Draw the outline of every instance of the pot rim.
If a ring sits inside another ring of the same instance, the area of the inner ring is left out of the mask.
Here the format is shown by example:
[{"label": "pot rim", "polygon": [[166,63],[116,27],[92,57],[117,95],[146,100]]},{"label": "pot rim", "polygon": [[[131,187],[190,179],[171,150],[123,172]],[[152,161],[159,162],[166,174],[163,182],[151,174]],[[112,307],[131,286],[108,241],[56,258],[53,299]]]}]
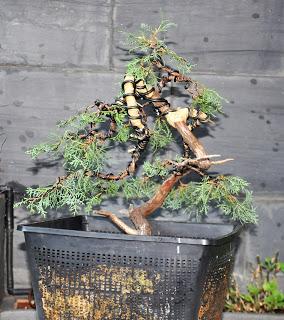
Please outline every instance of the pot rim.
[{"label": "pot rim", "polygon": [[[114,240],[136,241],[151,242],[155,243],[160,242],[166,243],[198,245],[210,246],[211,245],[216,246],[232,241],[232,239],[238,236],[243,228],[242,224],[214,223],[179,222],[171,221],[154,220],[149,219],[152,223],[161,224],[167,223],[167,224],[171,223],[175,225],[183,225],[191,226],[195,225],[202,228],[202,227],[207,228],[209,227],[214,228],[229,227],[231,231],[222,236],[213,238],[199,237],[186,237],[170,236],[154,235],[150,236],[134,235],[130,235],[118,233],[105,232],[87,231],[47,227],[52,222],[59,222],[70,218],[64,218],[48,220],[42,222],[38,222],[30,224],[17,225],[17,230],[22,231],[25,233],[34,233],[64,236],[92,238]],[[82,219],[81,223],[86,224],[91,216],[79,215],[72,218]],[[99,217],[94,217],[97,219],[104,220],[107,218]]]}]

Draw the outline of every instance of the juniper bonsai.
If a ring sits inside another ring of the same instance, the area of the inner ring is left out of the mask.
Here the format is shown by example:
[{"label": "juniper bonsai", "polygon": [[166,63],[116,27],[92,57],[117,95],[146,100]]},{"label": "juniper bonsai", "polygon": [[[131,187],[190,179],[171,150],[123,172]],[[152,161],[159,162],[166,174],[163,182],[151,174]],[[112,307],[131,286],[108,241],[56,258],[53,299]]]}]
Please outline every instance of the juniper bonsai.
[{"label": "juniper bonsai", "polygon": [[[214,160],[219,155],[208,155],[200,140],[193,133],[196,127],[211,123],[218,113],[222,113],[222,97],[216,92],[190,77],[192,65],[169,48],[163,39],[163,35],[173,24],[164,20],[157,28],[142,24],[139,32],[127,35],[130,51],[135,57],[128,63],[126,73],[121,85],[122,91],[116,100],[110,104],[97,100],[70,118],[59,123],[59,127],[63,129],[63,133],[46,142],[35,146],[27,152],[35,159],[43,153],[62,157],[66,175],[60,177],[52,184],[44,187],[28,188],[26,195],[18,205],[24,205],[32,212],[44,215],[48,208],[59,208],[67,205],[74,215],[83,209],[88,213],[95,213],[108,217],[127,234],[151,235],[151,227],[147,218],[160,207],[176,210],[184,208],[198,216],[206,215],[211,205],[217,206],[225,215],[245,223],[255,223],[257,218],[252,202],[252,194],[246,181],[240,177],[208,174],[208,170],[211,166],[225,163],[234,159]],[[129,205],[128,214],[135,228],[126,225],[114,212],[97,209],[104,200],[122,196],[129,202],[136,198],[144,201],[142,205]],[[106,170],[107,153],[120,144],[127,144],[133,142],[135,146],[130,151],[130,161],[125,157],[126,165],[125,169],[117,173]],[[191,102],[183,107],[172,106],[166,96],[162,98],[163,89],[173,82],[182,85]],[[174,130],[182,137],[183,153],[172,159],[159,158],[159,152],[164,152],[174,138]],[[151,106],[157,114],[153,127],[149,125],[149,116],[146,111],[146,106]],[[153,161],[142,161],[141,156],[146,150],[153,153]],[[192,173],[200,177],[199,181],[190,180]],[[142,174],[136,174],[139,166],[143,168]]]}]

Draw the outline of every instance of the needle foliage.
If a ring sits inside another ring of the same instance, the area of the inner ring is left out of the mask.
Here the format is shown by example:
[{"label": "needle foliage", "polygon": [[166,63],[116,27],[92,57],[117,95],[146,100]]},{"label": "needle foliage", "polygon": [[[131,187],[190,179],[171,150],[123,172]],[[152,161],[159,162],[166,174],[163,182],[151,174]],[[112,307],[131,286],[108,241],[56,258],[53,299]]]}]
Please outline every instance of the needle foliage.
[{"label": "needle foliage", "polygon": [[[138,141],[133,132],[125,105],[119,103],[115,103],[104,109],[95,108],[95,104],[88,107],[58,124],[58,133],[52,135],[48,141],[32,147],[27,153],[34,159],[44,155],[62,159],[66,174],[47,186],[27,189],[26,196],[16,206],[23,205],[33,213],[45,215],[48,209],[68,208],[72,214],[76,214],[80,211],[91,212],[104,201],[111,198],[123,197],[129,202],[139,199],[147,201],[151,199],[163,182],[176,172],[177,168],[164,159],[155,158],[156,151],[166,151],[174,138],[165,118],[158,117],[149,131],[149,143],[154,156],[152,161],[148,161],[138,164],[143,167],[141,175],[132,174],[122,179],[106,179],[109,175],[104,175],[109,158],[120,143],[126,146]],[[244,223],[256,223],[257,217],[252,202],[252,195],[249,189],[249,184],[242,178],[231,176],[210,176],[205,173],[198,182],[181,183],[173,188],[162,206],[171,210],[184,210],[188,213],[197,217],[205,216],[211,206],[217,206],[226,216]],[[133,75],[136,80],[143,79],[147,86],[156,85],[159,80],[160,76],[155,67],[155,62],[161,62],[165,58],[169,58],[174,64],[178,71],[185,75],[191,72],[192,65],[166,45],[164,34],[173,24],[166,20],[157,27],[142,24],[140,32],[127,35],[131,53],[139,53],[127,66],[127,74]],[[189,107],[198,109],[210,117],[222,112],[222,97],[215,91],[202,86],[202,90]],[[135,156],[135,151],[131,151],[128,157]],[[179,155],[174,155],[179,157],[179,162],[185,160]],[[116,124],[112,128],[109,124]],[[136,150],[142,147],[138,145]]]},{"label": "needle foliage", "polygon": [[153,68],[152,62],[155,61],[167,58],[171,61],[177,70],[184,74],[189,74],[193,66],[193,65],[167,46],[165,39],[165,33],[172,27],[177,25],[167,20],[163,20],[157,28],[146,24],[141,24],[140,30],[136,33],[126,33],[127,41],[130,48],[130,53],[135,53],[139,56],[130,61],[127,66],[127,74],[133,75],[137,79],[142,79],[150,85],[155,85],[158,79],[158,75]]}]

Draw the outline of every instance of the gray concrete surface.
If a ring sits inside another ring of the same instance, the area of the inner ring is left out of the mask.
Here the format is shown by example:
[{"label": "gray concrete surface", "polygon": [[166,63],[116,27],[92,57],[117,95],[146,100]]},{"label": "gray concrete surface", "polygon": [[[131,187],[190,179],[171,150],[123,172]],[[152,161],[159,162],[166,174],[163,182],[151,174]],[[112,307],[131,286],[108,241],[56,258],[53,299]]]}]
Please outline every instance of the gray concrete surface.
[{"label": "gray concrete surface", "polygon": [[[283,75],[283,41],[281,41],[281,29],[283,32],[283,2],[279,0],[265,1],[266,0],[225,1],[213,0],[209,1],[185,0],[176,1],[164,0],[151,1],[146,0],[142,3],[138,0],[125,1],[119,0],[114,3],[114,27],[133,32],[137,27],[137,21],[151,24],[156,23],[160,16],[164,16],[177,23],[177,28],[170,31],[167,40],[171,41],[177,51],[185,56],[190,57],[193,62],[198,64],[197,69],[202,72],[227,73],[264,74]],[[124,55],[122,39],[122,34],[114,32],[114,49],[114,65],[122,68]]]},{"label": "gray concrete surface", "polygon": [[23,310],[19,311],[5,311],[0,314],[0,320],[14,320],[18,319],[23,320],[37,320],[36,312],[32,310]]},{"label": "gray concrete surface", "polygon": [[12,65],[18,65],[49,66],[53,65],[60,66],[92,66],[107,67],[109,63],[109,55],[108,50],[112,31],[111,26],[111,13],[112,9],[110,0],[104,1],[47,1],[42,0],[38,1],[28,1],[30,0],[18,1],[1,0],[1,20],[0,24],[1,50],[1,64]]}]

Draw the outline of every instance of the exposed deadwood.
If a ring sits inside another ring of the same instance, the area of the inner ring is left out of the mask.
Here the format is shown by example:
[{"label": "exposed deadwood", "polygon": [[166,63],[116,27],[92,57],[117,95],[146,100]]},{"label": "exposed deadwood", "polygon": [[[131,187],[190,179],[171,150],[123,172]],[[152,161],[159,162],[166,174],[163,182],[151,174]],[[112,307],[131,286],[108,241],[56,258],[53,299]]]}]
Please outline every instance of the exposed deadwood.
[{"label": "exposed deadwood", "polygon": [[229,158],[227,159],[215,161],[212,161],[211,164],[213,165],[217,165],[226,163],[235,160],[233,158]]},{"label": "exposed deadwood", "polygon": [[156,61],[155,64],[157,68],[167,73],[168,74],[167,76],[163,76],[159,84],[160,87],[164,87],[166,83],[173,81],[176,82],[180,83],[184,83],[186,84],[185,88],[187,92],[191,95],[193,99],[195,99],[202,94],[204,90],[204,86],[190,77],[185,75],[174,69],[166,65],[165,65],[160,61]]},{"label": "exposed deadwood", "polygon": [[[141,79],[137,84],[136,92],[141,95],[151,100],[160,113],[165,115],[166,120],[172,127],[176,128],[181,135],[186,145],[190,148],[197,158],[193,160],[189,159],[193,163],[188,163],[181,168],[180,172],[175,173],[165,180],[156,193],[151,199],[141,206],[130,210],[129,216],[140,235],[151,235],[152,232],[150,223],[147,221],[147,217],[151,215],[155,210],[161,207],[169,193],[177,182],[185,175],[192,171],[194,171],[202,175],[202,170],[207,170],[210,166],[210,161],[202,144],[192,133],[186,124],[189,113],[188,108],[183,108],[175,111],[171,110],[170,105],[167,101],[162,99],[158,89],[148,88]],[[131,79],[126,77],[125,80],[130,82],[124,83],[124,90],[130,96],[125,96],[126,101],[128,106],[132,107],[137,106],[137,103],[134,95],[134,86]],[[121,225],[121,221],[116,216],[109,212],[107,216],[123,230],[128,233],[126,230],[126,226]],[[138,115],[138,113],[135,109],[130,109],[129,112],[133,110],[137,113],[131,115],[134,117]],[[198,168],[190,168],[189,164],[194,164]],[[186,79],[181,79],[180,77],[179,81],[186,81]],[[138,127],[138,122],[134,124]],[[175,74],[170,76],[176,77]],[[133,120],[131,125],[134,125]]]},{"label": "exposed deadwood", "polygon": [[[196,165],[194,166],[199,166],[201,161],[218,157],[220,157],[220,155],[207,155],[204,157],[197,158],[193,159],[185,159],[184,161],[180,162],[178,162],[170,160],[165,160],[165,163],[168,164],[173,165],[177,168],[181,170],[186,167],[189,166]],[[211,165],[222,164],[226,163],[227,162],[235,160],[233,158],[229,158],[227,159],[220,160],[216,161],[211,161]]]},{"label": "exposed deadwood", "polygon": [[175,111],[173,111],[167,114],[165,118],[169,124],[170,125],[174,128],[176,128],[176,123],[182,122],[186,123],[187,120],[189,115],[189,111],[188,108],[182,108]]},{"label": "exposed deadwood", "polygon": [[[141,206],[129,210],[129,216],[134,225],[136,230],[128,226],[112,212],[106,211],[97,211],[98,214],[108,217],[114,223],[127,234],[151,235],[152,231],[151,226],[147,219],[152,213],[162,206],[166,198],[176,183],[184,176],[191,172],[195,172],[204,177],[204,171],[208,169],[211,164],[222,164],[234,159],[227,159],[216,161],[208,160],[219,155],[207,155],[205,150],[202,144],[191,131],[186,122],[189,117],[197,117],[198,115],[195,109],[182,108],[177,110],[173,110],[167,100],[162,98],[159,88],[163,87],[170,81],[184,82],[188,84],[188,88],[194,99],[202,93],[202,88],[198,83],[174,70],[165,66],[158,66],[168,73],[167,77],[163,76],[157,89],[146,85],[142,79],[136,82],[134,78],[126,75],[123,87],[125,93],[124,97],[128,108],[128,112],[132,126],[141,129],[145,128],[144,124],[141,120],[141,110],[139,110],[139,105],[136,100],[136,95],[150,100],[161,115],[164,115],[167,122],[180,133],[187,148],[185,154],[189,155],[189,149],[193,152],[196,157],[195,159],[186,159],[180,163],[169,161],[169,164],[174,165],[177,170],[167,179],[161,185],[153,197]],[[110,174],[104,177],[115,181],[118,176]],[[123,178],[129,174],[129,169],[120,174],[119,179]],[[132,159],[132,162],[128,168],[135,168],[137,159]],[[206,115],[201,114],[201,120],[205,120]]]},{"label": "exposed deadwood", "polygon": [[171,110],[169,102],[166,99],[162,98],[159,89],[155,89],[154,87],[146,86],[143,80],[140,80],[137,84],[136,92],[141,96],[144,97],[152,102],[155,107],[159,112],[159,113],[163,115],[168,113]]},{"label": "exposed deadwood", "polygon": [[129,117],[130,117],[130,121],[133,127],[136,127],[143,130],[144,126],[142,122],[141,123],[140,115],[137,103],[135,96],[134,77],[129,75],[126,75],[124,79],[123,89],[125,94],[125,100],[127,105]]},{"label": "exposed deadwood", "polygon": [[182,121],[180,122],[175,122],[175,127],[181,135],[184,141],[190,148],[197,158],[204,158],[204,160],[200,161],[199,166],[199,168],[205,170],[209,169],[210,165],[211,165],[210,161],[207,157],[206,151],[205,150],[202,144],[194,135],[189,129],[186,124],[186,123]]},{"label": "exposed deadwood", "polygon": [[[135,136],[138,142],[131,152],[132,154],[132,158],[125,170],[124,170],[118,174],[108,173],[101,173],[103,172],[96,173],[96,176],[102,179],[106,180],[110,180],[114,181],[121,180],[130,175],[135,173],[136,169],[136,165],[143,151],[145,150],[149,140],[149,131],[146,123],[147,117],[143,110],[138,109],[142,106],[137,103],[136,98],[135,80],[133,76],[126,75],[123,82],[124,98],[120,98],[116,100],[115,104],[120,106],[124,106],[126,104],[129,117],[131,125],[133,126],[136,132]],[[99,110],[108,110],[111,106],[100,101],[97,101],[97,106]],[[111,128],[107,134],[109,138],[114,132],[114,127],[109,127]],[[140,84],[146,87],[144,83]],[[148,90],[144,91],[141,92],[145,92]]]},{"label": "exposed deadwood", "polygon": [[[145,92],[150,91],[150,93],[145,95],[146,98],[154,100],[153,101],[154,106],[158,109],[161,114],[164,114],[167,121],[172,127],[176,128],[181,135],[185,143],[193,152],[197,158],[205,157],[204,161],[200,164],[200,168],[205,170],[209,169],[210,165],[210,161],[206,159],[206,152],[203,146],[199,140],[192,134],[190,128],[186,124],[187,119],[189,116],[189,108],[182,108],[174,111],[170,108],[170,104],[165,100],[160,102],[158,100],[161,99],[161,95],[158,89],[152,90],[152,88],[146,90],[144,82],[141,79],[138,84],[141,89],[137,89],[137,92],[143,95]],[[186,81],[191,82],[191,78],[184,78],[180,75],[179,81]],[[174,74],[174,78],[178,75]],[[177,73],[176,71],[168,70]]]},{"label": "exposed deadwood", "polygon": [[113,213],[109,211],[103,210],[98,210],[98,211],[93,212],[106,217],[107,217],[117,226],[123,231],[127,234],[132,235],[137,235],[138,233],[138,231],[130,227],[119,218]]}]

